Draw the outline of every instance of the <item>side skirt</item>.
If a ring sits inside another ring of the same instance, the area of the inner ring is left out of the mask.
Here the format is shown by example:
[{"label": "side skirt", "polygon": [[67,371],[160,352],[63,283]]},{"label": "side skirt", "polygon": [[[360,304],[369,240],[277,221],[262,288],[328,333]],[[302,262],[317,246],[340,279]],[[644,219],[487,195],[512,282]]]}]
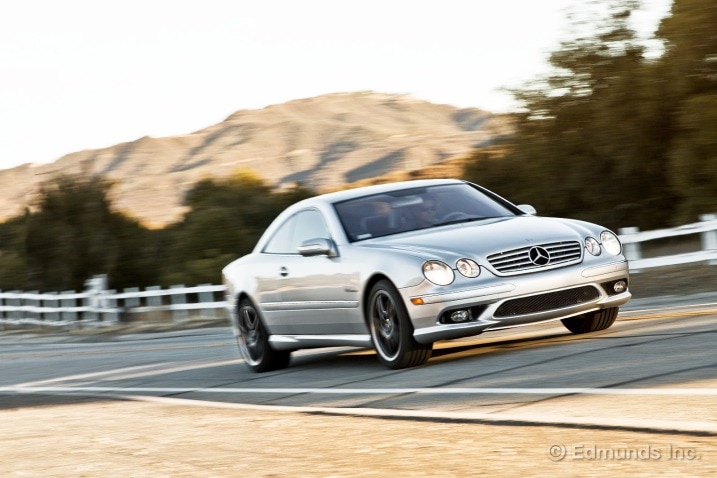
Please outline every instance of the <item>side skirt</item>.
[{"label": "side skirt", "polygon": [[309,348],[315,348],[335,346],[348,346],[365,347],[369,348],[373,346],[370,335],[366,334],[348,334],[344,335],[273,335],[269,337],[269,341],[272,347],[277,350],[293,350]]}]

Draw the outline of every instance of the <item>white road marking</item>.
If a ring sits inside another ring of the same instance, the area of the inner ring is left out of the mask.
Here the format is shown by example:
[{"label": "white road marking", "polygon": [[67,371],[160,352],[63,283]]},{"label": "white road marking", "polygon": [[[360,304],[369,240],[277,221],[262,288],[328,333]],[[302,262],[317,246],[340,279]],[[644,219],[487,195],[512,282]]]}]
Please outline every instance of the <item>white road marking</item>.
[{"label": "white road marking", "polygon": [[639,395],[662,396],[717,396],[717,388],[375,388],[371,389],[351,388],[184,388],[138,387],[62,386],[0,386],[0,392],[31,393],[125,393],[179,394],[188,393],[224,394],[314,394],[347,395],[424,394],[449,395],[505,395],[509,394],[530,395]]},{"label": "white road marking", "polygon": [[[15,387],[29,388],[41,386],[47,384],[78,380],[84,380],[88,382],[111,381],[133,379],[167,374],[172,373],[241,363],[240,359],[233,359],[222,361],[215,361],[200,363],[192,362],[186,365],[177,365],[173,367],[164,368],[172,362],[164,362],[96,372],[66,376],[15,385]],[[78,383],[72,389],[78,388]]]},{"label": "white road marking", "polygon": [[15,385],[15,387],[22,388],[29,388],[59,382],[78,380],[94,379],[108,376],[112,374],[132,371],[143,370],[150,368],[162,367],[168,364],[168,362],[160,363],[126,367],[96,372],[91,372],[47,379],[23,383]]}]

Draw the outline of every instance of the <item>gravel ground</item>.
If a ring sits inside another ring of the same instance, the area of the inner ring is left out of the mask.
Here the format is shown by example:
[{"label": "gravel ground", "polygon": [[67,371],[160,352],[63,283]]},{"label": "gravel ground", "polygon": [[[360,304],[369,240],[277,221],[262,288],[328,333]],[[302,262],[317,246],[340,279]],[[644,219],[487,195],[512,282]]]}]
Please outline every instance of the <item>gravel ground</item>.
[{"label": "gravel ground", "polygon": [[0,409],[0,476],[83,477],[286,477],[481,476],[601,477],[606,476],[717,476],[717,453],[714,436],[670,435],[616,430],[580,429],[539,426],[500,426],[475,423],[419,421],[309,414],[280,411],[228,409],[142,402],[92,401],[68,405]]}]

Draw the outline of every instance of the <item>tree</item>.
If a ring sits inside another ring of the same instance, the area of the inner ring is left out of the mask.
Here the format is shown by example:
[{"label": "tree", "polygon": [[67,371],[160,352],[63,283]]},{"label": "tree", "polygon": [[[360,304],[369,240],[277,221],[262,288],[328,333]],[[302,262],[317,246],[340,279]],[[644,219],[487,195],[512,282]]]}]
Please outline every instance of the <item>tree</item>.
[{"label": "tree", "polygon": [[663,20],[658,33],[664,41],[666,50],[663,60],[664,75],[670,86],[668,98],[672,105],[671,118],[674,125],[674,135],[670,145],[668,170],[673,188],[679,193],[681,200],[677,210],[676,222],[693,222],[700,213],[717,213],[717,121],[717,2],[706,0],[675,0],[671,16]]},{"label": "tree", "polygon": [[0,224],[0,290],[20,290],[24,288],[27,275],[27,263],[24,244],[26,235],[26,226],[25,215],[12,219]]},{"label": "tree", "polygon": [[38,198],[35,205],[36,211],[26,216],[25,246],[28,273],[27,282],[28,287],[44,290],[81,290],[86,280],[94,275],[107,274],[113,287],[143,286],[151,284],[157,274],[156,267],[151,267],[148,258],[155,256],[149,233],[135,221],[113,211],[108,196],[112,184],[99,177],[62,175],[41,185]]},{"label": "tree", "polygon": [[252,172],[241,170],[225,180],[206,179],[199,182],[188,192],[184,203],[191,209],[180,223],[169,230],[170,245],[162,281],[166,284],[188,283],[218,283],[221,269],[231,261],[250,252],[263,232],[273,219],[288,205],[313,194],[310,190],[299,187],[280,193],[275,193],[257,176]]},{"label": "tree", "polygon": [[154,231],[112,209],[110,199],[111,183],[100,177],[62,175],[42,184],[33,211],[0,225],[0,289],[34,289],[48,291],[81,290],[88,278],[98,274],[108,274],[110,286],[116,289],[154,285],[194,284],[219,281],[221,268],[232,260],[251,251],[259,237],[275,216],[290,204],[313,195],[313,191],[300,186],[281,192],[274,192],[255,175],[245,171],[241,171],[222,181],[209,179],[198,182],[188,194],[185,202],[190,208],[182,222]]},{"label": "tree", "polygon": [[677,117],[677,124],[680,131],[673,144],[670,154],[669,172],[671,180],[677,190],[682,191],[683,198],[677,211],[676,223],[693,222],[700,214],[717,212],[717,94],[692,95],[682,102]]},{"label": "tree", "polygon": [[630,13],[639,5],[634,0],[610,1],[602,17],[575,25],[576,37],[566,41],[550,57],[553,72],[546,77],[537,79],[514,93],[524,106],[524,112],[516,116],[516,134],[501,145],[507,152],[502,159],[487,160],[485,152],[477,152],[466,169],[466,176],[518,201],[534,203],[543,214],[582,218],[598,222],[614,228],[629,225],[650,228],[662,225],[675,208],[676,203],[667,172],[668,149],[659,142],[668,135],[670,124],[670,106],[661,99],[667,84],[657,75],[658,66],[644,58],[644,49],[629,26]]}]

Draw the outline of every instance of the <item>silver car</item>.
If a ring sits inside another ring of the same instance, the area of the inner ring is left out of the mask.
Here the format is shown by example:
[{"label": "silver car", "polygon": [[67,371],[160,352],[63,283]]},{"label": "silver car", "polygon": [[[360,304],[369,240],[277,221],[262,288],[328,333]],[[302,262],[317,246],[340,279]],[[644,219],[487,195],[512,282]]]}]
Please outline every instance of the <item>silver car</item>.
[{"label": "silver car", "polygon": [[608,329],[615,321],[619,306],[629,301],[628,264],[617,236],[603,227],[578,220],[538,217],[533,206],[517,206],[478,185],[458,180],[423,180],[373,186],[322,195],[293,204],[278,216],[261,237],[253,252],[227,265],[222,272],[227,291],[228,306],[240,352],[249,367],[257,373],[287,367],[293,350],[329,346],[373,347],[382,363],[394,370],[426,363],[435,341],[478,335],[482,332],[559,319],[574,334]]}]

